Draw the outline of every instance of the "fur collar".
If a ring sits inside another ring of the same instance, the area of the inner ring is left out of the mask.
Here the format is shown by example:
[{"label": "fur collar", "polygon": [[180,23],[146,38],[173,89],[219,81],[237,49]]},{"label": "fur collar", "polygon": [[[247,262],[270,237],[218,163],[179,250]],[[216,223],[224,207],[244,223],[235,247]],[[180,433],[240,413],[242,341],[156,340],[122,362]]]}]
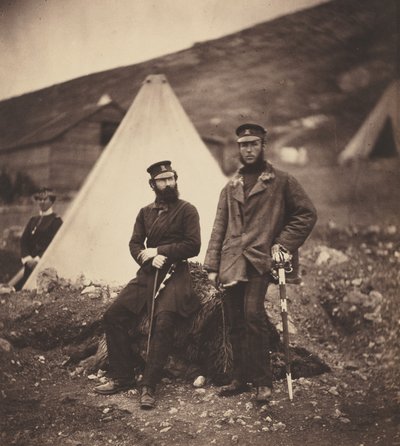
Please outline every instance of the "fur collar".
[{"label": "fur collar", "polygon": [[[275,174],[274,169],[271,163],[270,162],[266,162],[266,164],[265,168],[260,174],[257,180],[258,181],[266,182],[270,181],[275,178]],[[231,180],[231,185],[235,187],[239,184],[244,187],[243,173],[242,168],[239,168],[236,172]]]}]

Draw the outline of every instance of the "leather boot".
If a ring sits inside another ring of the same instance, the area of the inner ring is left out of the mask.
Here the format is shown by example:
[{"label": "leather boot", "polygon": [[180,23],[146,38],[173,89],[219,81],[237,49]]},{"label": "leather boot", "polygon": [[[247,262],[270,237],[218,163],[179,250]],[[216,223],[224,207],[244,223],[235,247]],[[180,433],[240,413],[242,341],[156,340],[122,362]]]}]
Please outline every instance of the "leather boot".
[{"label": "leather boot", "polygon": [[141,392],[140,401],[140,405],[141,409],[148,410],[152,410],[155,406],[155,402],[156,402],[154,394],[154,389],[151,387],[147,386],[143,386]]},{"label": "leather boot", "polygon": [[110,395],[118,393],[135,387],[136,384],[134,380],[110,379],[104,384],[99,385],[94,388],[94,392],[104,395]]},{"label": "leather boot", "polygon": [[248,385],[240,381],[234,379],[230,384],[222,387],[218,393],[219,396],[231,396],[240,394],[245,392],[249,390],[249,389]]}]

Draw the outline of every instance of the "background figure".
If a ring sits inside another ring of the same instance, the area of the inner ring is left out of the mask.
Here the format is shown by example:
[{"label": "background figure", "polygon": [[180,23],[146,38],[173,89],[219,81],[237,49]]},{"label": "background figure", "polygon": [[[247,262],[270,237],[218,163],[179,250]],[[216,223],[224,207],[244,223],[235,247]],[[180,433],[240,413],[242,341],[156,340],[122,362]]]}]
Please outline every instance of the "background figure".
[{"label": "background figure", "polygon": [[24,273],[22,279],[17,282],[14,289],[19,290],[22,288],[62,224],[62,220],[53,210],[53,205],[56,199],[56,195],[51,188],[43,188],[34,194],[34,199],[37,203],[39,208],[39,215],[33,216],[28,222],[23,232],[21,239],[21,261],[24,266]]},{"label": "background figure", "polygon": [[199,299],[195,294],[192,286],[189,268],[186,259],[196,256],[200,250],[200,229],[198,212],[194,206],[179,198],[176,172],[172,169],[170,161],[161,161],[150,166],[147,170],[151,177],[150,184],[156,195],[156,201],[141,209],[136,219],[132,236],[129,244],[131,255],[141,265],[135,278],[130,281],[104,315],[104,325],[106,336],[109,364],[109,381],[94,388],[95,392],[102,394],[113,394],[135,386],[134,369],[140,365],[139,347],[133,343],[143,311],[150,315],[152,311],[153,292],[164,282],[163,287],[155,302],[154,317],[150,347],[143,376],[140,404],[142,409],[152,409],[155,404],[155,388],[159,381],[173,343],[174,331],[177,324],[199,308]]},{"label": "background figure", "polygon": [[226,297],[224,303],[229,324],[233,355],[233,373],[231,383],[221,389],[220,396],[227,396],[247,391],[247,383],[252,382],[257,389],[256,400],[262,402],[270,397],[272,390],[272,373],[269,355],[269,333],[264,304],[265,295],[271,279],[270,273],[273,259],[278,258],[280,251],[285,258],[298,258],[297,251],[309,235],[316,221],[316,213],[315,208],[299,183],[287,173],[275,169],[264,158],[266,130],[261,126],[254,124],[244,124],[236,129],[242,167],[222,191],[204,265],[210,280],[216,287],[220,282],[226,289]]}]

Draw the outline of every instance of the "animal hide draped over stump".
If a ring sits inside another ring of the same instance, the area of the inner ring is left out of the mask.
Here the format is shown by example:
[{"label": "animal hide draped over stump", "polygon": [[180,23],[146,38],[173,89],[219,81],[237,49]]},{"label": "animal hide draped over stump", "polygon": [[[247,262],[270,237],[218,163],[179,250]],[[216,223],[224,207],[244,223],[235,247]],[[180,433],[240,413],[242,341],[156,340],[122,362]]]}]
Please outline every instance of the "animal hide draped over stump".
[{"label": "animal hide draped over stump", "polygon": [[[190,263],[191,272],[194,288],[200,299],[201,303],[200,309],[176,329],[173,350],[165,370],[167,375],[188,380],[199,375],[203,375],[216,384],[222,384],[228,381],[232,365],[232,350],[229,338],[229,331],[223,307],[224,292],[214,288],[207,279],[207,273],[199,263]],[[292,367],[292,376],[295,378],[315,375],[329,371],[329,367],[320,359],[303,348],[296,347],[291,349]],[[285,377],[285,369],[283,349],[279,333],[274,325],[268,319],[274,378],[281,379]],[[82,361],[80,365],[91,372],[101,369],[107,369],[107,348],[104,336],[100,339],[96,354]],[[145,358],[149,321],[147,316],[143,316],[139,329],[140,357]],[[141,373],[145,363],[143,359],[138,366],[137,374]]]}]

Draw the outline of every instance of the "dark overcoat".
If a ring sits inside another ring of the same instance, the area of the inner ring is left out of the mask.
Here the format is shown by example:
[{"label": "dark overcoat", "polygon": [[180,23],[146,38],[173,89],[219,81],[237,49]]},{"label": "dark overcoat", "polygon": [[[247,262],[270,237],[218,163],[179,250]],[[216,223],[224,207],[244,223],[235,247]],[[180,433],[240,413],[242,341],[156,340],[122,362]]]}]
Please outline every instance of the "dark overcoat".
[{"label": "dark overcoat", "polygon": [[136,275],[120,293],[119,302],[126,306],[129,310],[137,314],[142,310],[146,303],[150,307],[153,293],[156,268],[152,267],[152,259],[141,265],[139,258],[140,252],[146,248],[158,248],[158,253],[167,257],[167,261],[165,265],[159,272],[157,288],[163,280],[171,265],[175,265],[174,271],[165,283],[156,300],[156,314],[160,311],[174,311],[185,317],[198,309],[200,302],[193,289],[189,267],[186,260],[197,255],[200,250],[200,228],[198,212],[192,204],[180,199],[167,205],[155,202],[141,209],[136,219],[132,236],[129,245],[131,255],[141,266]]},{"label": "dark overcoat", "polygon": [[273,168],[269,162],[245,200],[243,177],[240,170],[228,183],[221,192],[214,224],[206,255],[204,266],[208,271],[218,272],[220,283],[227,285],[247,280],[246,269],[246,260],[250,262],[260,274],[268,273],[271,269],[272,262],[271,253],[271,246],[277,243],[285,247],[297,259],[298,249],[304,242],[310,233],[316,221],[316,211],[311,201],[301,186],[294,177],[287,173]]}]

